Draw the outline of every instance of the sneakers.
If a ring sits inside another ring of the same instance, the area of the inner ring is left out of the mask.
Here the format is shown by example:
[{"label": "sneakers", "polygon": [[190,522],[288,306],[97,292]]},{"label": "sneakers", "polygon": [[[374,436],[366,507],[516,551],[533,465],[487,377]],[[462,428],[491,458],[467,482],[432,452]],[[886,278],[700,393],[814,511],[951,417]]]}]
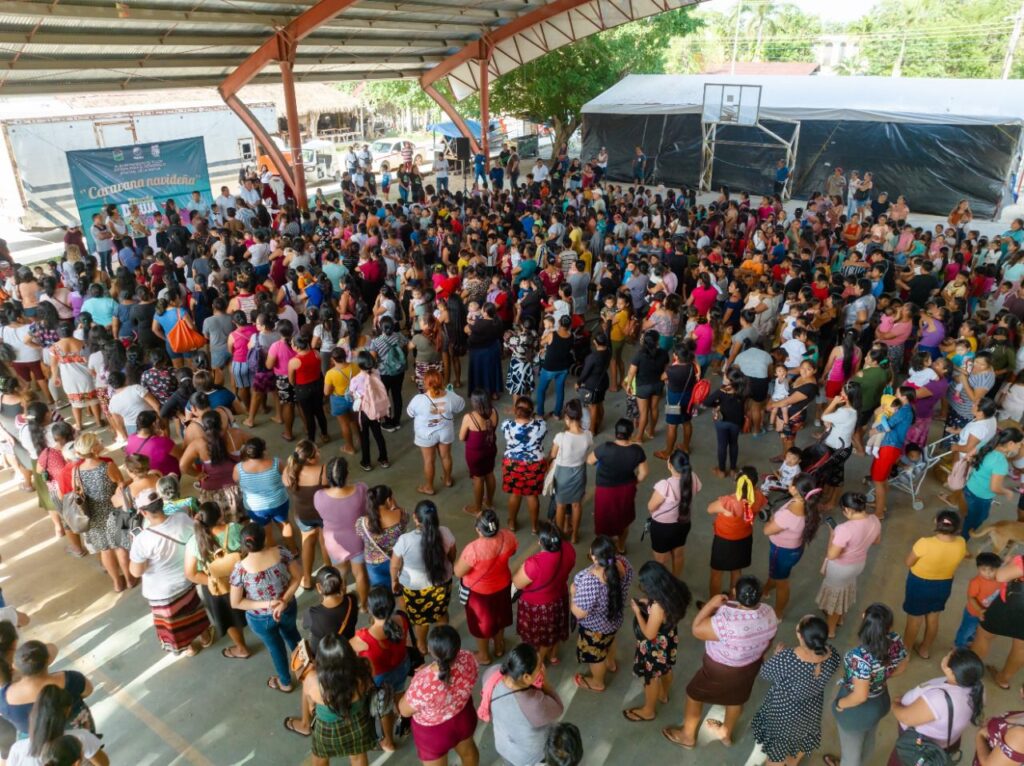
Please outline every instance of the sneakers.
[{"label": "sneakers", "polygon": [[390,468],[390,462],[386,460],[379,460],[379,466],[382,468],[386,468],[384,469]]},{"label": "sneakers", "polygon": [[372,465],[364,464],[361,463],[360,466],[364,471],[369,472],[372,470]]},{"label": "sneakers", "polygon": [[389,433],[393,433],[401,429],[401,425],[397,423],[389,423],[389,424],[381,426],[382,430]]}]

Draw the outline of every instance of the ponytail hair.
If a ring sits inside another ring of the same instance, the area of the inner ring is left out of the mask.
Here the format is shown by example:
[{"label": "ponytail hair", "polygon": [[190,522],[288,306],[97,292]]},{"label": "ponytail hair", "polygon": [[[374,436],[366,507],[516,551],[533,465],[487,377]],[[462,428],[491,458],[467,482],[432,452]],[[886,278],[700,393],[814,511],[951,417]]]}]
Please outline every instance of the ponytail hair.
[{"label": "ponytail hair", "polygon": [[500,530],[500,522],[496,513],[493,509],[483,509],[475,524],[476,529],[484,538],[491,538],[497,535]]},{"label": "ponytail hair", "polygon": [[251,522],[245,525],[241,532],[241,541],[243,549],[247,554],[264,550],[266,540],[266,534],[264,528],[257,523]]},{"label": "ponytail hair", "polygon": [[1024,441],[1024,433],[1018,428],[1013,427],[1001,430],[993,437],[986,442],[976,453],[972,460],[973,467],[979,467],[982,463],[987,455],[995,449],[1009,443]]},{"label": "ponytail hair", "polygon": [[401,643],[405,637],[405,633],[399,621],[394,618],[396,607],[395,597],[390,589],[381,585],[376,585],[369,590],[367,601],[367,606],[369,613],[373,618],[383,620],[383,630],[386,640],[392,643]]},{"label": "ponytail hair", "polygon": [[797,627],[798,632],[804,644],[816,655],[820,657],[825,656],[829,653],[828,636],[828,626],[825,620],[816,615],[808,615],[800,620]]},{"label": "ponytail hair", "polygon": [[292,453],[287,460],[284,472],[284,485],[295,492],[299,487],[299,480],[302,468],[317,454],[317,447],[310,439],[303,439],[297,443]]},{"label": "ponytail hair", "polygon": [[46,421],[49,416],[49,409],[47,405],[41,402],[32,402],[26,408],[26,420],[29,437],[37,456],[43,452],[47,447],[45,428]]},{"label": "ponytail hair", "polygon": [[197,559],[205,565],[211,561],[215,552],[220,546],[212,530],[223,518],[222,510],[216,502],[208,501],[200,504],[193,517],[194,536],[197,544]]},{"label": "ponytail hair", "polygon": [[446,624],[439,624],[432,627],[428,633],[427,642],[429,655],[436,661],[438,669],[438,680],[447,685],[451,680],[452,665],[461,649],[461,639],[458,632],[451,626]]},{"label": "ponytail hair", "polygon": [[974,651],[966,648],[954,648],[948,657],[947,664],[955,679],[957,686],[969,689],[969,695],[971,706],[971,723],[976,726],[980,724],[983,712],[985,667],[983,662]]},{"label": "ponytail hair", "polygon": [[802,545],[808,545],[814,538],[821,524],[821,514],[819,506],[819,502],[822,491],[812,475],[806,473],[802,473],[794,478],[793,485],[804,502],[804,525],[801,538]]},{"label": "ponytail hair", "polygon": [[441,534],[436,504],[429,500],[421,500],[415,508],[414,513],[421,532],[421,553],[430,583],[434,586],[442,585],[449,577],[448,570],[446,564],[447,558],[443,538]]},{"label": "ponytail hair", "polygon": [[531,645],[525,642],[517,645],[506,655],[500,667],[501,676],[518,681],[525,675],[535,673],[539,664],[538,651]]},{"label": "ponytail hair", "polygon": [[384,484],[371,487],[367,492],[367,501],[366,524],[368,530],[371,534],[378,535],[382,534],[383,530],[380,514],[380,507],[384,505],[393,495],[391,488]]},{"label": "ponytail hair", "polygon": [[615,624],[621,619],[623,610],[623,599],[621,578],[618,568],[617,551],[613,542],[608,536],[600,535],[595,538],[589,551],[604,572],[608,592],[606,618]]},{"label": "ponytail hair", "polygon": [[669,459],[672,469],[680,474],[679,485],[679,494],[678,517],[680,522],[689,522],[693,495],[693,479],[692,468],[688,454],[680,449],[675,449]]}]

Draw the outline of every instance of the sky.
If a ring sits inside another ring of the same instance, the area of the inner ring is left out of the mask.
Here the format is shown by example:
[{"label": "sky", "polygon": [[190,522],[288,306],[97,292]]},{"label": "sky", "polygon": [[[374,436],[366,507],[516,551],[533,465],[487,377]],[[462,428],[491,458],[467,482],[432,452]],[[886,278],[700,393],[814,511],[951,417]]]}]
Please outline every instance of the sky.
[{"label": "sky", "polygon": [[[825,21],[838,22],[846,22],[854,20],[866,14],[874,2],[837,2],[837,0],[787,0],[792,4],[798,7],[804,12],[817,15]],[[701,6],[721,13],[729,10],[736,5],[737,0],[709,0]],[[770,0],[753,0],[757,2],[772,1]]]}]

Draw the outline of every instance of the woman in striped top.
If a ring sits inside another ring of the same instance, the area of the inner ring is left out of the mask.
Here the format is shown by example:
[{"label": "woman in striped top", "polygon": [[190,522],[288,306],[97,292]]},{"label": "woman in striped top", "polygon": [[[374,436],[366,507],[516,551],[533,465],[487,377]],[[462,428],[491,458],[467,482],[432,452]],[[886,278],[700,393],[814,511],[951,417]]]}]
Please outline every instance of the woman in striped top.
[{"label": "woman in striped top", "polygon": [[254,436],[245,442],[240,451],[240,462],[235,466],[233,476],[241,491],[243,505],[250,520],[264,528],[272,522],[280,525],[283,542],[291,551],[296,552],[292,528],[289,522],[289,499],[282,477],[282,467],[278,458],[268,458],[266,441]]}]

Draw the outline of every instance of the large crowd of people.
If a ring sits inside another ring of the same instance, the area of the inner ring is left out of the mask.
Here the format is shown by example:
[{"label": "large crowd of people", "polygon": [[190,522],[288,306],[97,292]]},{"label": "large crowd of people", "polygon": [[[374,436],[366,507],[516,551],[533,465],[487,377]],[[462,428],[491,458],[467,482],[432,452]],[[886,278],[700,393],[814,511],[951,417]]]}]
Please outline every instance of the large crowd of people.
[{"label": "large crowd of people", "polygon": [[[729,747],[747,710],[753,737],[769,764],[797,764],[821,749],[823,715],[834,718],[839,748],[822,756],[832,765],[947,763],[963,747],[983,766],[1024,763],[1024,713],[986,708],[984,688],[1010,689],[1024,663],[1024,559],[1013,550],[1024,508],[989,519],[999,497],[1018,504],[1024,404],[1024,224],[1016,220],[1002,236],[980,237],[965,201],[933,230],[914,226],[907,199],[875,189],[870,174],[836,172],[802,207],[788,211],[778,197],[722,191],[705,205],[691,191],[611,184],[604,176],[607,154],[582,164],[564,148],[523,176],[511,150],[497,162],[510,170],[461,193],[427,183],[410,164],[397,173],[399,200],[370,174],[346,175],[337,201],[319,194],[304,212],[265,174],[182,209],[168,201],[152,226],[135,206],[96,215],[88,232],[69,227],[61,260],[29,267],[0,258],[0,450],[74,558],[98,556],[116,593],[139,588],[164,651],[191,656],[218,643],[225,661],[248,659],[259,643],[269,691],[296,694],[296,711],[283,724],[321,766],[341,757],[365,766],[371,751],[413,750],[423,764],[478,764],[477,727],[489,721],[497,753],[513,766],[592,764],[555,688],[565,673],[581,694],[605,692],[619,671],[617,643],[634,645],[632,672],[644,689],[611,736],[628,736],[673,706],[680,723],[660,730],[671,745],[693,750],[700,730]],[[18,638],[26,616],[7,606],[0,614],[0,735],[8,764],[109,764],[89,708],[90,680],[74,670],[51,671],[60,647]],[[919,490],[923,481],[945,484],[940,505],[915,517],[920,536],[905,557],[905,600],[888,606],[863,592],[860,575],[880,547],[895,561],[905,554],[886,540],[886,518],[903,510],[895,489]],[[816,583],[818,613],[800,618],[794,635],[779,634],[797,567]],[[957,570],[976,565],[953,646],[936,638]],[[702,435],[714,436],[717,497],[710,497],[691,463],[697,417]],[[389,466],[412,442],[422,457],[422,481],[398,486]],[[896,698],[888,684],[913,662],[933,668],[933,678]],[[672,695],[677,656],[703,654],[681,697]],[[459,510],[436,499],[468,474],[474,500]],[[876,732],[891,717],[902,732],[890,754],[875,751]],[[693,525],[714,529],[710,551],[685,551]],[[779,454],[760,465],[743,453],[776,437]],[[475,535],[457,540],[449,519],[471,515]],[[855,453],[871,457],[869,476],[854,475],[845,463]],[[834,645],[842,621],[858,626],[852,643]],[[767,559],[767,578],[754,577],[754,553]],[[1009,652],[1001,667],[985,667],[995,648]],[[299,610],[297,594],[315,592],[315,605]],[[983,553],[968,554],[969,539],[983,538]],[[464,633],[448,623],[464,612]]]}]

